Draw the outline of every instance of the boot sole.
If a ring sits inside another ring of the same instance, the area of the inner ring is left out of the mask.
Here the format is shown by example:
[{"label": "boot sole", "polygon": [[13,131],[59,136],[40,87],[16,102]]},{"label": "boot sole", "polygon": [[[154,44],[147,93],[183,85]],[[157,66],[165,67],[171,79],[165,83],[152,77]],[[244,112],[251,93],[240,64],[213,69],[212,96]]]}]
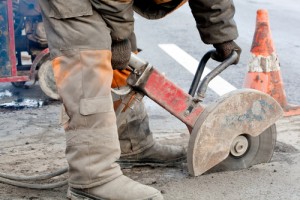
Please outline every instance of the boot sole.
[{"label": "boot sole", "polygon": [[[81,194],[74,192],[69,189],[68,188],[67,197],[68,199],[73,200],[110,200],[108,199],[100,198],[98,197],[94,197],[94,196],[83,193]],[[152,197],[144,199],[135,199],[138,200],[164,200],[163,196],[161,194],[156,197]]]},{"label": "boot sole", "polygon": [[181,167],[186,161],[186,157],[184,157],[168,162],[161,162],[145,161],[147,160],[143,161],[139,160],[135,161],[130,161],[123,159],[125,160],[118,160],[117,162],[120,166],[121,168],[126,169],[136,167],[148,166],[153,167]]},{"label": "boot sole", "polygon": [[87,197],[87,194],[79,194],[74,192],[70,190],[68,190],[67,197],[71,200],[105,200],[107,199],[93,197],[89,195]]}]

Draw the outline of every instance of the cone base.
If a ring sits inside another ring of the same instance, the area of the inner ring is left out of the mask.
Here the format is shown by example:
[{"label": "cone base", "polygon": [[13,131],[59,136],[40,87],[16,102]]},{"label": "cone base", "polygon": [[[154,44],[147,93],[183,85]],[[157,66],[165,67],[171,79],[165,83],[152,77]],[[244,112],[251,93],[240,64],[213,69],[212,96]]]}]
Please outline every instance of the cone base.
[{"label": "cone base", "polygon": [[272,71],[270,72],[248,72],[245,79],[244,86],[245,88],[249,88],[258,90],[268,94],[271,96],[280,104],[284,111],[284,116],[291,116],[300,115],[300,106],[288,104],[286,98],[286,96],[283,83],[281,76],[280,71]]},{"label": "cone base", "polygon": [[287,106],[283,108],[284,112],[284,115],[285,117],[292,116],[300,115],[300,106],[288,104]]}]

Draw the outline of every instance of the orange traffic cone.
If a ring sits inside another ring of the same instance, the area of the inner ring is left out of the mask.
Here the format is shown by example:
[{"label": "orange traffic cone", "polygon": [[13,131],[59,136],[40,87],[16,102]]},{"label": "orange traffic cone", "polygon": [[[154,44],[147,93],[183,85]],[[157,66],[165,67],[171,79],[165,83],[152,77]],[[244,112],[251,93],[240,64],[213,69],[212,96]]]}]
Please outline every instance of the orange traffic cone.
[{"label": "orange traffic cone", "polygon": [[251,50],[252,55],[248,65],[248,72],[245,79],[244,86],[245,87],[259,90],[268,94],[278,101],[281,106],[285,112],[285,116],[300,115],[300,106],[296,106],[288,104],[280,71],[280,66],[279,62],[274,46],[272,38],[271,33],[269,22],[268,11],[266,10],[258,10],[257,12],[256,27]]}]

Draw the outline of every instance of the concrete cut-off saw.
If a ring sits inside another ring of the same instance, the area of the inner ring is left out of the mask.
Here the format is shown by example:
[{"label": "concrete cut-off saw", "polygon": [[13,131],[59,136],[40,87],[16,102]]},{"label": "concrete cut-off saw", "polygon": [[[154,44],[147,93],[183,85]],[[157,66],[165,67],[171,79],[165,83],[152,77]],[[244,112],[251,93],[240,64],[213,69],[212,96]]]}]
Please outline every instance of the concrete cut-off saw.
[{"label": "concrete cut-off saw", "polygon": [[[202,174],[209,170],[213,171],[236,170],[247,168],[260,163],[266,163],[271,160],[275,146],[277,133],[275,123],[283,114],[282,109],[275,99],[268,95],[259,91],[251,89],[239,89],[224,95],[214,102],[207,105],[202,104],[209,82],[233,63],[238,55],[234,51],[231,56],[213,70],[205,77],[201,80],[202,73],[213,51],[210,51],[205,54],[200,62],[189,92],[187,93],[170,81],[150,64],[132,53],[128,68],[132,72],[127,81],[128,85],[119,90],[112,91],[122,97],[122,104],[116,109],[117,121],[121,121],[120,117],[125,117],[121,113],[129,107],[133,108],[135,104],[141,101],[144,96],[147,96],[181,121],[186,124],[190,132],[190,137],[188,146],[187,159],[188,170],[191,176],[197,176]],[[49,83],[49,93],[55,94],[56,92],[53,85],[54,81],[51,63],[45,62],[42,66],[44,69],[44,83]]]}]

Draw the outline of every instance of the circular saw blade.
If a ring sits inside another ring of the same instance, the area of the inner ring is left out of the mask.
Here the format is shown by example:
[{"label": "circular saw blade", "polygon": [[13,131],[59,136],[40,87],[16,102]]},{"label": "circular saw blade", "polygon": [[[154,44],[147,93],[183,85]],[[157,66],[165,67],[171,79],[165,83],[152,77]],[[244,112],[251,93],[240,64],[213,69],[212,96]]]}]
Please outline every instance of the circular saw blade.
[{"label": "circular saw blade", "polygon": [[[257,163],[266,162],[271,158],[276,138],[276,129],[272,128],[268,129],[281,117],[283,112],[278,102],[268,95],[259,91],[247,89],[242,89],[234,91],[223,96],[217,101],[207,106],[198,118],[192,130],[187,153],[187,160],[189,173],[193,176],[198,176],[204,173],[223,162],[230,160],[231,157],[236,160],[229,162],[227,169],[238,169],[245,168]],[[262,133],[266,133],[267,138],[264,137],[265,135],[259,137]]]},{"label": "circular saw blade", "polygon": [[247,137],[249,144],[248,150],[241,156],[235,156],[230,153],[226,159],[222,162],[208,171],[208,173],[222,171],[231,171],[243,169],[248,168],[254,165],[262,163],[266,163],[270,161],[273,155],[273,154],[275,147],[277,135],[276,126],[274,123],[273,125],[268,128],[263,133],[256,137],[247,136]]}]

